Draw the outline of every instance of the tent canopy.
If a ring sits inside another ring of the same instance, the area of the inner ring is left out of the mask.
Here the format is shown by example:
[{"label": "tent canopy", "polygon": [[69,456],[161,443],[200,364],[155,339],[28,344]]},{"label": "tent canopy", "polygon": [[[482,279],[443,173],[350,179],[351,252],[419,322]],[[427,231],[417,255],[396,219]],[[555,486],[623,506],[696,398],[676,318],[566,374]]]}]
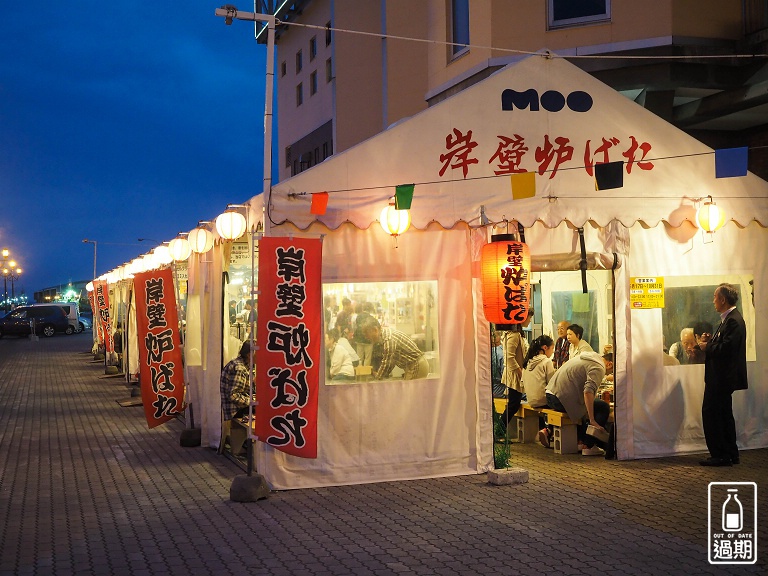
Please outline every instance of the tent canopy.
[{"label": "tent canopy", "polygon": [[[612,220],[629,227],[638,222],[653,227],[663,220],[676,228],[687,220],[693,223],[696,209],[708,195],[725,211],[728,219],[743,227],[755,220],[765,227],[768,223],[768,183],[751,174],[737,178],[715,178],[714,151],[559,57],[532,56],[502,69],[486,80],[273,187],[270,212],[273,222],[290,221],[303,230],[316,219],[333,230],[348,220],[361,229],[377,221],[397,185],[416,183],[411,213],[413,226],[422,229],[435,220],[447,229],[459,222],[476,222],[482,214],[492,221],[515,220],[529,228],[536,220],[551,228],[566,220],[578,228],[590,220],[603,227]],[[595,164],[623,161],[623,187],[596,191]],[[534,172],[535,197],[512,200],[511,174],[521,171]],[[318,217],[310,213],[311,193],[329,192],[327,214]]]}]

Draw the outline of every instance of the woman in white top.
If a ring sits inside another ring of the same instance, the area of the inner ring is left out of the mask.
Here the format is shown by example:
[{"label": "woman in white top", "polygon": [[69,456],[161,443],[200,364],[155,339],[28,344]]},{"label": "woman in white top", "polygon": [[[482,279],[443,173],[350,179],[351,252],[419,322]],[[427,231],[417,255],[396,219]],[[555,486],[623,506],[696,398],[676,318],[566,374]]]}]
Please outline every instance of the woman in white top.
[{"label": "woman in white top", "polygon": [[325,337],[326,349],[330,358],[329,365],[329,372],[332,380],[355,380],[355,373],[351,357],[345,348],[338,344],[339,336],[339,331],[336,327],[327,331]]},{"label": "woman in white top", "polygon": [[547,407],[547,402],[545,392],[546,387],[555,370],[551,357],[554,351],[554,341],[549,335],[541,335],[534,340],[530,347],[523,363],[522,383],[527,397],[527,403],[533,407]]},{"label": "woman in white top", "polygon": [[584,330],[579,324],[572,324],[567,328],[566,337],[570,344],[569,351],[569,359],[570,359],[586,351],[593,351],[593,350],[588,342],[582,339]]}]

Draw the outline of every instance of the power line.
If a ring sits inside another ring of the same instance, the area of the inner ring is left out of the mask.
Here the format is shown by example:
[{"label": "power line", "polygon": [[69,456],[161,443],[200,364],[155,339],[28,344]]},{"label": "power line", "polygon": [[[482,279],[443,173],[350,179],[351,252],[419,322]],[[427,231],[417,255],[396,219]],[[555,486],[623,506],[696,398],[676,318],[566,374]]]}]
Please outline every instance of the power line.
[{"label": "power line", "polygon": [[744,58],[768,58],[768,54],[733,54],[711,55],[668,55],[664,56],[644,55],[608,55],[604,54],[580,55],[559,55],[551,52],[527,51],[483,45],[458,43],[382,33],[370,32],[294,22],[276,20],[276,25],[290,26],[360,35],[383,39],[391,39],[453,47],[489,50],[519,55],[536,55],[548,58],[577,59],[619,59],[624,60],[628,59],[647,60],[694,60]]}]

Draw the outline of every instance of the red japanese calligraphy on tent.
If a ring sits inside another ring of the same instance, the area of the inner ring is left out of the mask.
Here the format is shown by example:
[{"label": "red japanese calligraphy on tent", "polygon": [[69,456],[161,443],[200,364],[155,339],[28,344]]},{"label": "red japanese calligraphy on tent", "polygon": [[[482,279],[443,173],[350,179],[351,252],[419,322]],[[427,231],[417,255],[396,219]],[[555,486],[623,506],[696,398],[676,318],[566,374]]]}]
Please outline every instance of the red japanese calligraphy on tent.
[{"label": "red japanese calligraphy on tent", "polygon": [[137,333],[140,371],[141,393],[148,427],[152,428],[164,423],[176,416],[184,410],[184,374],[178,317],[172,273],[170,269],[164,269],[135,274],[134,285],[136,303]]},{"label": "red japanese calligraphy on tent", "polygon": [[323,340],[321,282],[322,245],[320,240],[277,237],[267,237],[259,242],[259,298],[258,303],[256,393],[257,402],[255,431],[258,439],[288,454],[308,458],[317,458],[317,417],[321,351],[321,344]]},{"label": "red japanese calligraphy on tent", "polygon": [[114,353],[114,343],[112,331],[109,307],[109,302],[108,283],[105,281],[94,281],[94,298],[96,306],[94,310],[98,317],[96,321],[107,353]]}]

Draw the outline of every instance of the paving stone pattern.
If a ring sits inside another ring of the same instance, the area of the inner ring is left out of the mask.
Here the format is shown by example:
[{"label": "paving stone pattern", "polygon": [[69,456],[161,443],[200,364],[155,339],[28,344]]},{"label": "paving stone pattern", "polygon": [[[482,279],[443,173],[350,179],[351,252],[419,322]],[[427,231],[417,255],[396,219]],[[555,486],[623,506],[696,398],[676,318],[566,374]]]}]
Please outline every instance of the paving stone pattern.
[{"label": "paving stone pattern", "polygon": [[[529,470],[530,481],[524,485],[494,486],[482,475],[277,492],[257,503],[235,503],[228,500],[232,478],[243,471],[236,462],[207,448],[182,448],[179,444],[181,421],[148,430],[140,407],[120,407],[117,402],[131,395],[123,380],[104,377],[104,364],[91,362],[89,334],[31,340],[0,338],[0,575],[163,575],[248,574],[252,575],[543,574],[657,575],[662,574],[768,574],[768,449],[743,452],[741,465],[731,468],[702,468],[697,455],[624,462],[577,455],[559,456],[539,445],[512,446],[512,464]],[[707,561],[707,486],[710,481],[754,481],[758,483],[758,564],[753,566],[710,566]]]}]

